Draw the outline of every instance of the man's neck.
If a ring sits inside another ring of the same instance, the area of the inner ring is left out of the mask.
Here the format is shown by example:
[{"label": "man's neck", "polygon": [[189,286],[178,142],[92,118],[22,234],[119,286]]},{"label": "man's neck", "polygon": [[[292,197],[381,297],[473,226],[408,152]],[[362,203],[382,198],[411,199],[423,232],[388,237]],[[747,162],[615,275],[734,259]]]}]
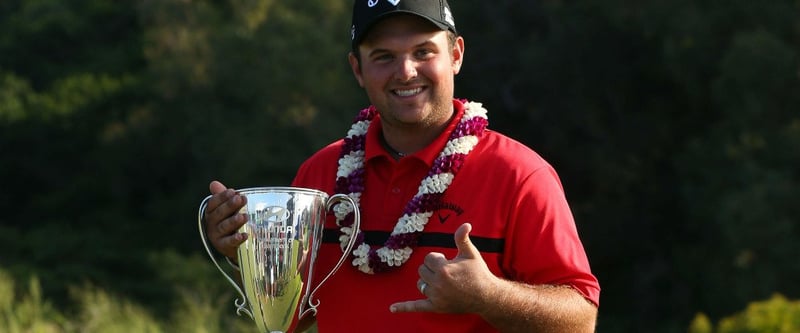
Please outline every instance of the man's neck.
[{"label": "man's neck", "polygon": [[423,149],[433,142],[447,127],[457,114],[454,108],[449,118],[445,121],[439,124],[424,126],[406,127],[386,126],[385,122],[382,125],[382,133],[380,133],[381,142],[385,149],[392,155],[397,155],[397,158],[413,154],[418,151]]}]

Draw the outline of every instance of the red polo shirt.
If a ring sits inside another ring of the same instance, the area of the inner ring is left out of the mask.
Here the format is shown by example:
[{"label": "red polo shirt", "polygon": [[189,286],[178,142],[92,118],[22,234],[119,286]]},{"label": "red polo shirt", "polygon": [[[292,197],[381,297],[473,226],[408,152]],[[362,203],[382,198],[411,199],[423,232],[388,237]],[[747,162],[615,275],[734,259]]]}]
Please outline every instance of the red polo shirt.
[{"label": "red polo shirt", "polygon": [[[399,268],[389,272],[370,275],[361,272],[348,261],[321,287],[316,296],[321,301],[317,317],[319,332],[489,332],[496,331],[477,315],[459,315],[428,313],[391,313],[388,308],[392,303],[423,298],[416,287],[417,270],[427,252],[441,252],[451,259],[457,252],[453,238],[455,230],[468,221],[473,227],[470,238],[477,247],[493,273],[504,278],[532,284],[554,284],[571,286],[593,303],[599,304],[599,283],[592,273],[559,179],[553,168],[535,152],[518,142],[494,131],[486,130],[445,193],[441,207],[433,213],[410,259]],[[450,133],[464,114],[463,104],[454,100],[457,113],[450,125],[431,145],[420,151],[396,161],[384,150],[379,140],[381,125],[378,117],[371,123],[366,137],[365,166],[366,170],[365,189],[361,198],[362,229],[373,246],[381,246],[393,229],[406,204],[417,192],[420,183],[445,145]],[[340,140],[317,152],[301,165],[292,186],[318,189],[333,194],[337,164],[343,145]],[[326,223],[325,238],[315,268],[315,284],[334,266],[342,254],[338,240],[339,232],[331,213]]]}]

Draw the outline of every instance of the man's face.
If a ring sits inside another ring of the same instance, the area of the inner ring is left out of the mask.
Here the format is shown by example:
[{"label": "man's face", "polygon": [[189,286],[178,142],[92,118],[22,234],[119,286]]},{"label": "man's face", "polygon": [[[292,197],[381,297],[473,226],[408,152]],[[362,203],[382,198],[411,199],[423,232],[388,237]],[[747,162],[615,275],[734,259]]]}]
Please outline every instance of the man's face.
[{"label": "man's face", "polygon": [[448,33],[439,29],[429,22],[416,16],[399,14],[384,19],[371,28],[367,36],[359,46],[360,62],[352,53],[349,58],[354,75],[380,113],[385,127],[407,128],[430,127],[440,127],[448,121],[452,113],[452,101],[454,89],[454,77],[460,70],[464,47],[463,40],[459,37],[451,48],[448,39]]}]

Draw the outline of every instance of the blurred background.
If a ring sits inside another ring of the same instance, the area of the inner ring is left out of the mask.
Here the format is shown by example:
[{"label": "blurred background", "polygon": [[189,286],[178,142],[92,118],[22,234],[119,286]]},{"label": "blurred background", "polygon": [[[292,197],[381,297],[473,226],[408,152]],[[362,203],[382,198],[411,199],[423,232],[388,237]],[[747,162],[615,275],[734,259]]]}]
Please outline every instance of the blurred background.
[{"label": "blurred background", "polygon": [[[205,255],[198,233],[196,214],[213,178],[235,188],[289,184],[299,163],[316,150],[343,135],[357,111],[368,104],[347,66],[351,1],[293,0],[2,0],[0,8],[0,332],[254,332],[253,322],[234,315],[233,292]],[[800,184],[800,0],[663,1],[579,0],[572,1],[450,0],[460,33],[466,38],[465,65],[456,82],[456,96],[483,102],[490,113],[490,127],[524,142],[549,160],[560,174],[594,271],[602,284],[598,332],[800,332]]]}]

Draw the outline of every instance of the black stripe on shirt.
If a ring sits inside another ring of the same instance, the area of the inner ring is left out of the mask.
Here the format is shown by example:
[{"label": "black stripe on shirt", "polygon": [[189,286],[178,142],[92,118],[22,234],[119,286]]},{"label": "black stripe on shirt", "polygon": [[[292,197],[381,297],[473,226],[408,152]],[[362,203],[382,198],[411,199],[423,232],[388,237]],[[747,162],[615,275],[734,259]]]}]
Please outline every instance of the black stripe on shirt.
[{"label": "black stripe on shirt", "polygon": [[[424,232],[420,235],[418,246],[430,247],[451,248],[455,249],[456,247],[453,234],[445,233],[428,233]],[[478,248],[480,252],[487,253],[502,253],[505,241],[503,239],[482,237],[470,235],[470,239],[474,245]],[[365,238],[365,242],[370,245],[383,245],[390,236],[390,232],[376,231],[363,231]],[[323,235],[323,243],[339,243],[339,237],[342,233],[337,229],[325,229]]]}]

